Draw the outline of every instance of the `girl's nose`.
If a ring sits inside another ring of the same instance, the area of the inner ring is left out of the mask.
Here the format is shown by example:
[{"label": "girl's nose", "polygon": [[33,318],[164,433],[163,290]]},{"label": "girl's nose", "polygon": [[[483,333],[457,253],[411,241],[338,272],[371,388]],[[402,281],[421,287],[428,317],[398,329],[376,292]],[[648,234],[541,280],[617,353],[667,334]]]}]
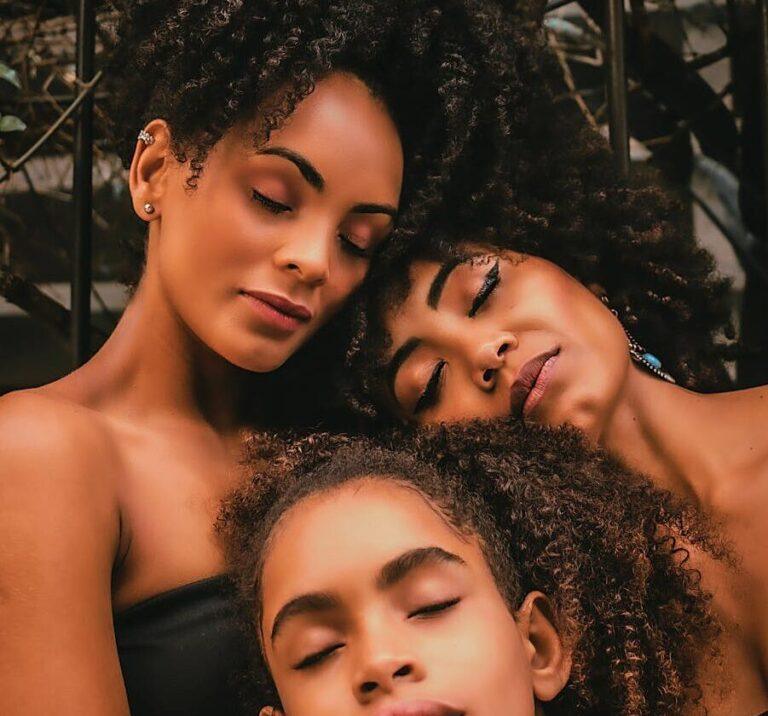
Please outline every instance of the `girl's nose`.
[{"label": "girl's nose", "polygon": [[517,347],[517,340],[512,334],[505,334],[496,337],[492,340],[480,345],[477,350],[473,368],[473,379],[482,390],[492,389],[495,385],[499,369],[505,365],[507,352]]}]

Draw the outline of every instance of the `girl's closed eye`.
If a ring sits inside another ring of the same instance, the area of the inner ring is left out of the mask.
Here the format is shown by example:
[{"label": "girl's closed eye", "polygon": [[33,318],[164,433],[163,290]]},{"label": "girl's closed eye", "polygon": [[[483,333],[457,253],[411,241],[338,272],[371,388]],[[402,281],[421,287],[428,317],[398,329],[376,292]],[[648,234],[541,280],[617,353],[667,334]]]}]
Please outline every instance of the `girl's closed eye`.
[{"label": "girl's closed eye", "polygon": [[318,651],[313,652],[302,659],[292,667],[295,670],[304,670],[318,665],[324,661],[334,653],[344,646],[344,644],[339,642],[340,643],[334,643]]},{"label": "girl's closed eye", "polygon": [[423,619],[428,618],[432,618],[446,612],[455,606],[461,601],[461,597],[455,597],[450,599],[426,605],[413,611],[408,614],[408,618],[419,618]]}]

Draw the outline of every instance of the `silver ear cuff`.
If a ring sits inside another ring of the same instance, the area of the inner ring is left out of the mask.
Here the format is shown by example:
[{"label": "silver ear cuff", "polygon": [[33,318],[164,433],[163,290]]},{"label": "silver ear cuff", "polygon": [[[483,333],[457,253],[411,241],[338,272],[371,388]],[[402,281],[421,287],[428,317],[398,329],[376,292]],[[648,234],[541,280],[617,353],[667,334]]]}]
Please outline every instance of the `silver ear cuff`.
[{"label": "silver ear cuff", "polygon": [[148,146],[154,143],[156,138],[147,131],[143,129],[138,133],[138,140],[142,141]]}]

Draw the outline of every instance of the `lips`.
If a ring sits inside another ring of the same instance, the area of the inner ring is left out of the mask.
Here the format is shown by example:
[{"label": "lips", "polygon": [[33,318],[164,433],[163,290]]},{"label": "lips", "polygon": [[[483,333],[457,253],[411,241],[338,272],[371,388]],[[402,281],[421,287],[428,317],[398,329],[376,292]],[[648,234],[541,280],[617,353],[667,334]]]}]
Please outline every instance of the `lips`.
[{"label": "lips", "polygon": [[464,712],[460,710],[441,702],[426,700],[417,700],[386,704],[383,705],[374,712],[372,716],[464,716]]},{"label": "lips", "polygon": [[[529,399],[535,397],[531,395],[544,368],[548,361],[559,354],[561,348],[558,346],[538,355],[528,361],[519,369],[518,374],[511,388],[511,394],[510,415],[516,418],[522,418],[525,411],[529,412],[534,407]],[[543,389],[538,394],[539,399],[543,393]]]},{"label": "lips", "polygon": [[312,317],[312,312],[307,308],[301,304],[297,304],[284,297],[278,295],[260,291],[248,291],[244,290],[242,293],[266,304],[277,311],[304,323],[308,322]]}]

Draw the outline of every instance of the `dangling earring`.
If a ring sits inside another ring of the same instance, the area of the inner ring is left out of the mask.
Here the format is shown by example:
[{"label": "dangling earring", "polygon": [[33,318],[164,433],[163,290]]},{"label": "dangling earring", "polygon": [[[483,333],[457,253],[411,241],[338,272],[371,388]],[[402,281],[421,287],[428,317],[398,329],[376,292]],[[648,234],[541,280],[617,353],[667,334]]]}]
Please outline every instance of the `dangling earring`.
[{"label": "dangling earring", "polygon": [[[668,373],[662,369],[662,364],[659,358],[655,355],[644,349],[633,337],[619,319],[626,336],[628,342],[629,352],[632,359],[638,364],[657,377],[674,384],[676,383],[675,379]],[[607,296],[603,295],[599,298],[603,303],[618,320],[618,312],[611,307]]]}]

